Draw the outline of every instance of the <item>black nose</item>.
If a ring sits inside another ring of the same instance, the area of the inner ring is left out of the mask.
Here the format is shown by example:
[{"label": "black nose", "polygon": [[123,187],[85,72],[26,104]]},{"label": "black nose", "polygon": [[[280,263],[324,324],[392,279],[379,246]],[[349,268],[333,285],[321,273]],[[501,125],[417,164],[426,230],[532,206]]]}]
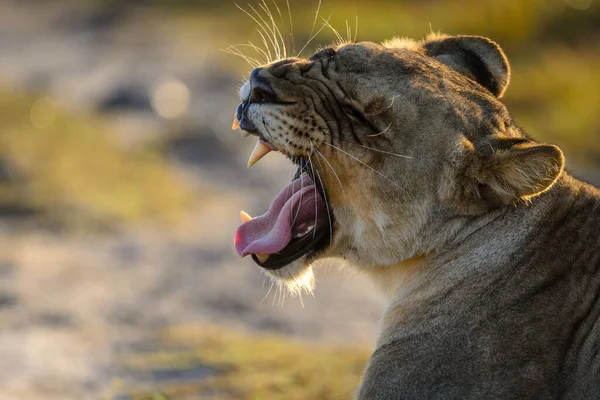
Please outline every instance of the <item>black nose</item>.
[{"label": "black nose", "polygon": [[249,98],[237,107],[236,114],[240,127],[244,130],[251,133],[258,133],[258,130],[252,121],[248,118],[247,111],[248,107],[252,104],[259,103],[276,103],[278,99],[276,94],[268,79],[260,75],[261,68],[255,68],[251,73],[249,79],[251,89]]},{"label": "black nose", "polygon": [[258,130],[255,125],[251,122],[246,113],[246,110],[248,106],[248,102],[245,102],[238,105],[236,112],[237,120],[238,118],[239,125],[242,129],[250,133],[258,133]]},{"label": "black nose", "polygon": [[260,75],[262,68],[255,68],[251,73],[249,78],[251,89],[249,103],[276,103],[278,99],[276,94],[268,78]]}]

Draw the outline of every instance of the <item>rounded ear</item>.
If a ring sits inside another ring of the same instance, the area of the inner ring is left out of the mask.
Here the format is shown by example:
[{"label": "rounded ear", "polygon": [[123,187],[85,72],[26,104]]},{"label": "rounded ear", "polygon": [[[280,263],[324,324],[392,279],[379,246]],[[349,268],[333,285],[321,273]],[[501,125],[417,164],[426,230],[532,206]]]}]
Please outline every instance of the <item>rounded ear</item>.
[{"label": "rounded ear", "polygon": [[496,202],[510,204],[517,200],[525,200],[538,195],[551,188],[563,171],[564,159],[562,151],[556,146],[548,144],[540,144],[528,140],[504,137],[499,138],[495,137],[488,142],[482,147],[482,152],[477,151],[472,164],[469,169],[469,176],[486,189],[485,197]]},{"label": "rounded ear", "polygon": [[495,96],[499,98],[503,95],[509,83],[510,77],[510,69],[508,61],[504,53],[496,43],[486,38],[477,36],[436,36],[424,40],[422,45],[427,54],[480,84],[487,89]]}]

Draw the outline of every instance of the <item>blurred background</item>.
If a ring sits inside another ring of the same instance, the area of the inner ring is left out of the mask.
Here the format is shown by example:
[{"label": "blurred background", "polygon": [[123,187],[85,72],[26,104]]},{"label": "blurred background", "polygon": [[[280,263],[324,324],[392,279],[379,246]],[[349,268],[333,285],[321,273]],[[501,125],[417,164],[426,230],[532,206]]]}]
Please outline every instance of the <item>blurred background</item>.
[{"label": "blurred background", "polygon": [[[250,57],[262,58],[247,42],[264,47],[255,22],[231,1],[0,0],[0,399],[350,399],[377,334],[377,319],[386,303],[366,279],[333,266],[318,269],[316,294],[298,300],[271,286],[250,260],[238,258],[231,244],[241,208],[253,215],[265,212],[266,205],[291,177],[292,168],[283,157],[271,155],[249,171],[244,167],[254,141],[230,130],[240,85],[251,68],[244,59],[230,54],[233,45]],[[600,0],[415,1],[325,0],[313,30],[318,1],[289,1],[293,24],[284,0],[239,4],[256,19],[270,21],[265,11],[269,8],[289,48],[300,49],[327,19],[342,36],[378,42],[396,36],[420,38],[432,31],[489,36],[504,48],[512,65],[512,79],[504,101],[519,124],[537,139],[558,144],[566,153],[568,169],[590,182],[600,183]],[[337,38],[327,26],[307,45],[304,56]]]}]

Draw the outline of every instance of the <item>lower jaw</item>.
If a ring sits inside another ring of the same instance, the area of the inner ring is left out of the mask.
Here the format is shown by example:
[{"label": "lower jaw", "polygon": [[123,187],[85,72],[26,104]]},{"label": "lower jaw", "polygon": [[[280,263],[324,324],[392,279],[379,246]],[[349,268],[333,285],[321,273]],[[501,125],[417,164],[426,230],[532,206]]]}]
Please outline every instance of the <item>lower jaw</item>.
[{"label": "lower jaw", "polygon": [[[292,249],[287,250],[291,253],[283,254],[278,254],[270,255],[265,261],[261,261],[255,254],[251,255],[255,263],[264,269],[274,271],[284,268],[294,263],[308,264],[311,259],[325,246],[328,236],[329,230],[325,230],[320,227],[315,227],[315,232],[319,233],[315,236],[309,249],[305,252],[300,248],[295,252],[293,248],[294,244],[293,242],[287,247],[292,246]],[[302,242],[298,242],[298,246],[302,246]]]},{"label": "lower jaw", "polygon": [[282,282],[290,289],[294,290],[298,287],[303,286],[312,285],[312,279],[313,275],[312,270],[312,264],[303,258],[302,258],[278,269],[273,270],[263,269],[265,273],[274,279]]}]

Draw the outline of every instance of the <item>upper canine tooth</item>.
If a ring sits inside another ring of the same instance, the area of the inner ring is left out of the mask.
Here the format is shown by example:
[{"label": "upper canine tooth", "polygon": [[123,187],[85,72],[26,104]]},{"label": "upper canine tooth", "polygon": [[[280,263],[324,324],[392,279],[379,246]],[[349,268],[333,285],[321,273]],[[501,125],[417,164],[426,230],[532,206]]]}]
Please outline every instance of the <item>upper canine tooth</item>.
[{"label": "upper canine tooth", "polygon": [[240,216],[243,223],[247,222],[253,219],[252,218],[248,213],[247,213],[243,211],[240,211]]},{"label": "upper canine tooth", "polygon": [[271,149],[264,144],[259,140],[256,144],[254,149],[249,159],[247,164],[248,168],[252,167],[253,165],[271,151]]},{"label": "upper canine tooth", "polygon": [[236,115],[234,115],[234,117],[232,125],[232,130],[237,130],[239,127],[239,122]]}]

